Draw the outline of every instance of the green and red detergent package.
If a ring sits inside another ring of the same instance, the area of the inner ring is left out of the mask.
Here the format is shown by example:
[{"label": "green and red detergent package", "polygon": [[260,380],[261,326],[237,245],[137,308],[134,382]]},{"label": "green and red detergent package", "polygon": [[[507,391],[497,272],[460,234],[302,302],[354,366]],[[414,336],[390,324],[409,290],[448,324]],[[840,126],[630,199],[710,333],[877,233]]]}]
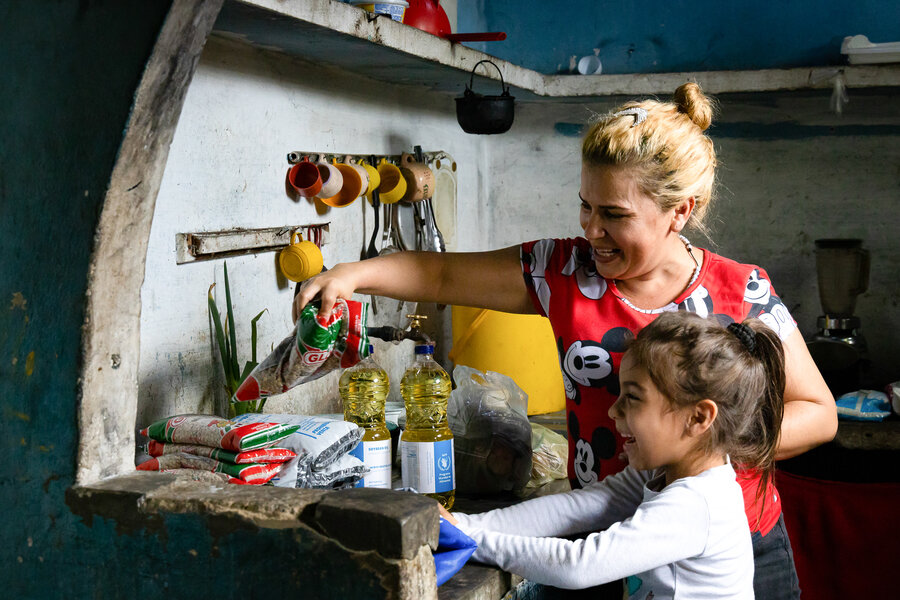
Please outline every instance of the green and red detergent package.
[{"label": "green and red detergent package", "polygon": [[350,300],[338,299],[330,315],[320,315],[318,303],[309,303],[301,312],[292,334],[280,342],[275,348],[248,376],[235,393],[233,400],[238,402],[256,400],[285,392],[297,385],[311,381],[339,368],[348,368],[367,356],[369,343],[366,327],[368,315],[368,304]]}]

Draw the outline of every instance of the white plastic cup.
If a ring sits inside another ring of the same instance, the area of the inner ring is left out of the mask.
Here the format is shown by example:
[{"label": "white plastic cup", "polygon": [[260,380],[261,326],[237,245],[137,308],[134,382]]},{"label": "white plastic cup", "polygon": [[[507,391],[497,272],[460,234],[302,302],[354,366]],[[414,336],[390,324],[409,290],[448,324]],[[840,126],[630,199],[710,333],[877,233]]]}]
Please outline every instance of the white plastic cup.
[{"label": "white plastic cup", "polygon": [[578,73],[582,75],[599,75],[602,71],[602,64],[598,56],[594,55],[586,55],[579,59],[577,66]]}]

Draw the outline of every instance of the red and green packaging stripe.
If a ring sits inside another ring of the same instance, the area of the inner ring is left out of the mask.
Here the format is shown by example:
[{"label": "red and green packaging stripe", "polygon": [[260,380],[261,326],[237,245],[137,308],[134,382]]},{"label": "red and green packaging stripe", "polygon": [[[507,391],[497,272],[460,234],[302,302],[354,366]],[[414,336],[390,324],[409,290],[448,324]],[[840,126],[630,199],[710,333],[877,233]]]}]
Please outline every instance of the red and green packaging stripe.
[{"label": "red and green packaging stripe", "polygon": [[206,415],[180,415],[157,421],[141,431],[142,434],[156,441],[192,444],[219,448],[235,452],[257,449],[273,445],[295,431],[298,426],[275,423],[257,423],[241,425],[227,419]]},{"label": "red and green packaging stripe", "polygon": [[147,445],[147,453],[154,458],[165,454],[184,453],[193,455],[213,458],[219,461],[233,464],[272,463],[282,463],[295,457],[296,453],[289,449],[273,447],[237,452],[228,451],[223,449],[197,445],[160,442],[155,440],[151,440]]},{"label": "red and green packaging stripe", "polygon": [[260,484],[265,483],[274,477],[282,468],[282,464],[255,464],[239,465],[224,463],[208,457],[190,455],[183,453],[176,453],[152,458],[140,464],[136,468],[143,471],[160,471],[172,469],[183,468],[211,471],[225,474],[238,479],[247,484]]}]

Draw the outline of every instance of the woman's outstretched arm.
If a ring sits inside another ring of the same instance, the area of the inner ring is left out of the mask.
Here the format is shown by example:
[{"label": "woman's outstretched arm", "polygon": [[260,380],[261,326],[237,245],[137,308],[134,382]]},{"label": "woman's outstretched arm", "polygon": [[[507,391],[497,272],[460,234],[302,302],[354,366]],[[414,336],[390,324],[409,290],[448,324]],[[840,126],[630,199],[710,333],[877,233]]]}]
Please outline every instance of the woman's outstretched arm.
[{"label": "woman's outstretched arm", "polygon": [[338,298],[350,299],[354,292],[384,296],[407,301],[421,301],[470,306],[517,313],[534,313],[521,270],[518,245],[496,251],[469,253],[400,252],[357,262],[339,264],[327,271],[304,282],[294,300],[293,315],[294,321],[304,306],[317,296],[322,302],[321,310],[328,312]]}]

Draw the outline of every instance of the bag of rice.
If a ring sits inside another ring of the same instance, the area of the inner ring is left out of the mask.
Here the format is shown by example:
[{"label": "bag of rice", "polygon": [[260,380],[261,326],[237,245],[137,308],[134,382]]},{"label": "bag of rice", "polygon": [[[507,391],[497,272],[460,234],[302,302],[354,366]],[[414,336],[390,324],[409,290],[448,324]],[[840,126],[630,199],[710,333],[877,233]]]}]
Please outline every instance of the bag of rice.
[{"label": "bag of rice", "polygon": [[308,304],[303,310],[291,335],[282,340],[276,347],[247,377],[235,393],[234,401],[252,401],[282,393],[302,383],[312,381],[338,368],[346,368],[355,364],[368,355],[367,319],[368,305],[357,301],[338,299],[331,315],[318,315],[318,302]]},{"label": "bag of rice", "polygon": [[160,420],[143,429],[140,433],[156,441],[203,445],[236,452],[255,449],[273,445],[297,429],[293,425],[286,423],[256,421],[249,423],[238,423],[234,421],[210,415],[179,415]]},{"label": "bag of rice", "polygon": [[152,457],[157,457],[167,454],[182,453],[213,458],[219,461],[235,464],[267,463],[283,463],[297,456],[297,452],[284,448],[272,447],[240,452],[234,452],[206,446],[162,442],[151,440],[146,446],[146,452]]},{"label": "bag of rice", "polygon": [[273,478],[281,468],[281,464],[257,464],[239,465],[224,463],[208,457],[198,456],[182,453],[175,453],[149,459],[137,466],[137,470],[150,471],[162,471],[183,468],[222,473],[239,479],[246,483],[253,484],[262,484]]},{"label": "bag of rice", "polygon": [[308,453],[308,462],[312,470],[321,470],[354,448],[363,436],[364,430],[354,423],[322,416],[311,416],[284,414],[269,414],[248,413],[234,417],[234,422],[239,424],[268,423],[278,423],[294,427],[294,432],[279,442],[279,446],[287,448],[298,453]]}]

